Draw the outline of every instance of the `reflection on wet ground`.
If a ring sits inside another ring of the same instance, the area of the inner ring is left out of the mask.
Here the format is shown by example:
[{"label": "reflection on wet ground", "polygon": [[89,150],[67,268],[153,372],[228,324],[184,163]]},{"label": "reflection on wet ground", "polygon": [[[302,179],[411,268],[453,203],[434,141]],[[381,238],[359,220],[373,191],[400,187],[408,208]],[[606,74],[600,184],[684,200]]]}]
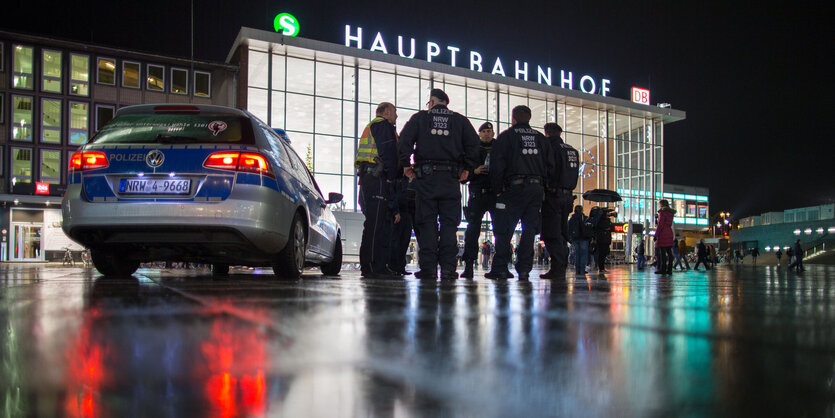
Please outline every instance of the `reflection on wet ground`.
[{"label": "reflection on wet ground", "polygon": [[399,281],[362,280],[355,271],[328,278],[311,273],[298,282],[275,281],[268,271],[238,271],[229,280],[214,280],[204,271],[142,269],[132,279],[103,279],[93,269],[0,265],[0,410],[8,416],[302,416],[306,417],[395,416],[834,416],[835,407],[835,267],[813,266],[800,275],[766,266],[727,266],[708,273],[678,273],[670,278],[618,267],[609,274],[564,281],[496,282],[480,278],[449,283],[423,283],[409,276]]}]

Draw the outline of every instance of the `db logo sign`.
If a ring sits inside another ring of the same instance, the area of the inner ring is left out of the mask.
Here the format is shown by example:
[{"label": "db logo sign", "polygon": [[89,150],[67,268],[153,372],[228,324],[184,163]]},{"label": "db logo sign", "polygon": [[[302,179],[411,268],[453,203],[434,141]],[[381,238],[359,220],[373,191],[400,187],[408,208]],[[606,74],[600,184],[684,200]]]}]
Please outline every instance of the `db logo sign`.
[{"label": "db logo sign", "polygon": [[650,104],[650,90],[638,88],[633,86],[632,89],[632,101],[636,103],[648,105]]}]

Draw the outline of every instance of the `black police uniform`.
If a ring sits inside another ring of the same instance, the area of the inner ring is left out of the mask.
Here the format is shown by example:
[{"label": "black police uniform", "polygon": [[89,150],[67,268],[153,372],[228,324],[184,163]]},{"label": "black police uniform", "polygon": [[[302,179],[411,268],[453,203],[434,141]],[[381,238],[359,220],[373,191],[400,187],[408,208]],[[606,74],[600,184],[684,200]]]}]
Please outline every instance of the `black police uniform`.
[{"label": "black police uniform", "polygon": [[371,124],[370,129],[374,139],[378,155],[381,161],[375,164],[365,162],[361,163],[358,170],[360,190],[359,202],[365,218],[360,247],[360,262],[363,275],[387,275],[391,273],[387,266],[390,256],[390,239],[393,217],[398,207],[394,204],[393,183],[397,178],[396,131],[394,126],[385,119]]},{"label": "black police uniform", "polygon": [[[469,194],[468,203],[464,210],[464,214],[468,224],[465,233],[465,242],[464,251],[462,258],[467,266],[466,272],[470,271],[473,263],[477,260],[479,247],[479,238],[484,214],[489,211],[492,219],[496,201],[495,195],[491,190],[489,174],[476,174],[471,171],[468,178],[469,182]],[[480,142],[479,157],[480,165],[487,165],[492,146],[493,140],[488,143]]]},{"label": "black police uniform", "polygon": [[564,143],[559,136],[548,137],[555,163],[555,168],[546,192],[542,208],[542,230],[541,237],[551,258],[551,270],[540,277],[547,278],[556,278],[557,275],[564,276],[568,263],[569,250],[567,244],[569,240],[567,221],[573,210],[573,191],[578,182],[579,170],[579,154],[576,149]]},{"label": "black police uniform", "polygon": [[413,219],[415,211],[415,197],[416,193],[414,189],[410,187],[410,182],[408,178],[402,177],[395,180],[395,194],[401,220],[393,225],[390,246],[391,248],[389,264],[389,269],[399,274],[406,274],[406,255],[410,243],[413,226]]},{"label": "black police uniform", "polygon": [[416,276],[423,279],[436,278],[438,264],[440,264],[443,278],[458,278],[455,272],[457,251],[456,232],[461,219],[461,197],[459,179],[462,169],[472,170],[478,162],[478,145],[480,141],[472,125],[467,118],[439,104],[427,111],[421,111],[412,116],[401,132],[399,146],[399,158],[402,165],[408,166],[413,153],[415,162],[414,168],[417,178],[413,181],[417,192],[415,226],[419,247],[419,259],[420,271]]},{"label": "black police uniform", "polygon": [[522,221],[522,234],[518,246],[517,261],[515,266],[520,280],[526,280],[533,264],[533,241],[541,225],[540,210],[547,179],[553,169],[554,163],[549,142],[541,133],[533,129],[526,123],[518,123],[501,133],[494,143],[491,154],[490,178],[493,191],[498,195],[494,215],[494,233],[496,237],[496,252],[491,270],[485,277],[498,279],[512,277],[507,267],[511,257],[510,241],[518,221]]}]

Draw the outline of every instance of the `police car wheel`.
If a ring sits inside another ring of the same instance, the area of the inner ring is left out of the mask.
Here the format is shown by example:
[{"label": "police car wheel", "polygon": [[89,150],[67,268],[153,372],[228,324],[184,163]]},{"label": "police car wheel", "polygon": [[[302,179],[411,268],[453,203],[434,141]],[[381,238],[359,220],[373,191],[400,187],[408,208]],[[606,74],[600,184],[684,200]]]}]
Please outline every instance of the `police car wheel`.
[{"label": "police car wheel", "polygon": [[135,272],[138,268],[140,263],[136,260],[130,260],[122,259],[117,256],[118,252],[113,252],[102,250],[91,250],[90,253],[93,265],[97,270],[105,276],[118,277],[122,277],[129,276]]},{"label": "police car wheel", "polygon": [[300,278],[302,274],[304,266],[304,259],[306,247],[306,235],[302,219],[299,214],[296,214],[291,224],[291,228],[288,241],[284,248],[278,255],[277,259],[273,265],[274,272],[277,278],[293,280]]},{"label": "police car wheel", "polygon": [[329,262],[321,265],[320,269],[324,275],[333,276],[337,275],[340,273],[342,265],[342,258],[343,254],[342,249],[341,237],[338,235],[334,246],[333,259]]}]

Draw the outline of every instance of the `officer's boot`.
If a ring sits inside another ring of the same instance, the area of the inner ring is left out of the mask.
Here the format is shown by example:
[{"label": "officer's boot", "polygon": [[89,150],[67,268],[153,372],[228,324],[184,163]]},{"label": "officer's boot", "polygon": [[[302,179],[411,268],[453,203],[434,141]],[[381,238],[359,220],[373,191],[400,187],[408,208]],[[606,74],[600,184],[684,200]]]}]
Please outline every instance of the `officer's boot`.
[{"label": "officer's boot", "polygon": [[473,264],[474,264],[472,260],[467,260],[465,263],[465,267],[464,271],[460,274],[460,277],[463,278],[472,279],[474,276]]}]

